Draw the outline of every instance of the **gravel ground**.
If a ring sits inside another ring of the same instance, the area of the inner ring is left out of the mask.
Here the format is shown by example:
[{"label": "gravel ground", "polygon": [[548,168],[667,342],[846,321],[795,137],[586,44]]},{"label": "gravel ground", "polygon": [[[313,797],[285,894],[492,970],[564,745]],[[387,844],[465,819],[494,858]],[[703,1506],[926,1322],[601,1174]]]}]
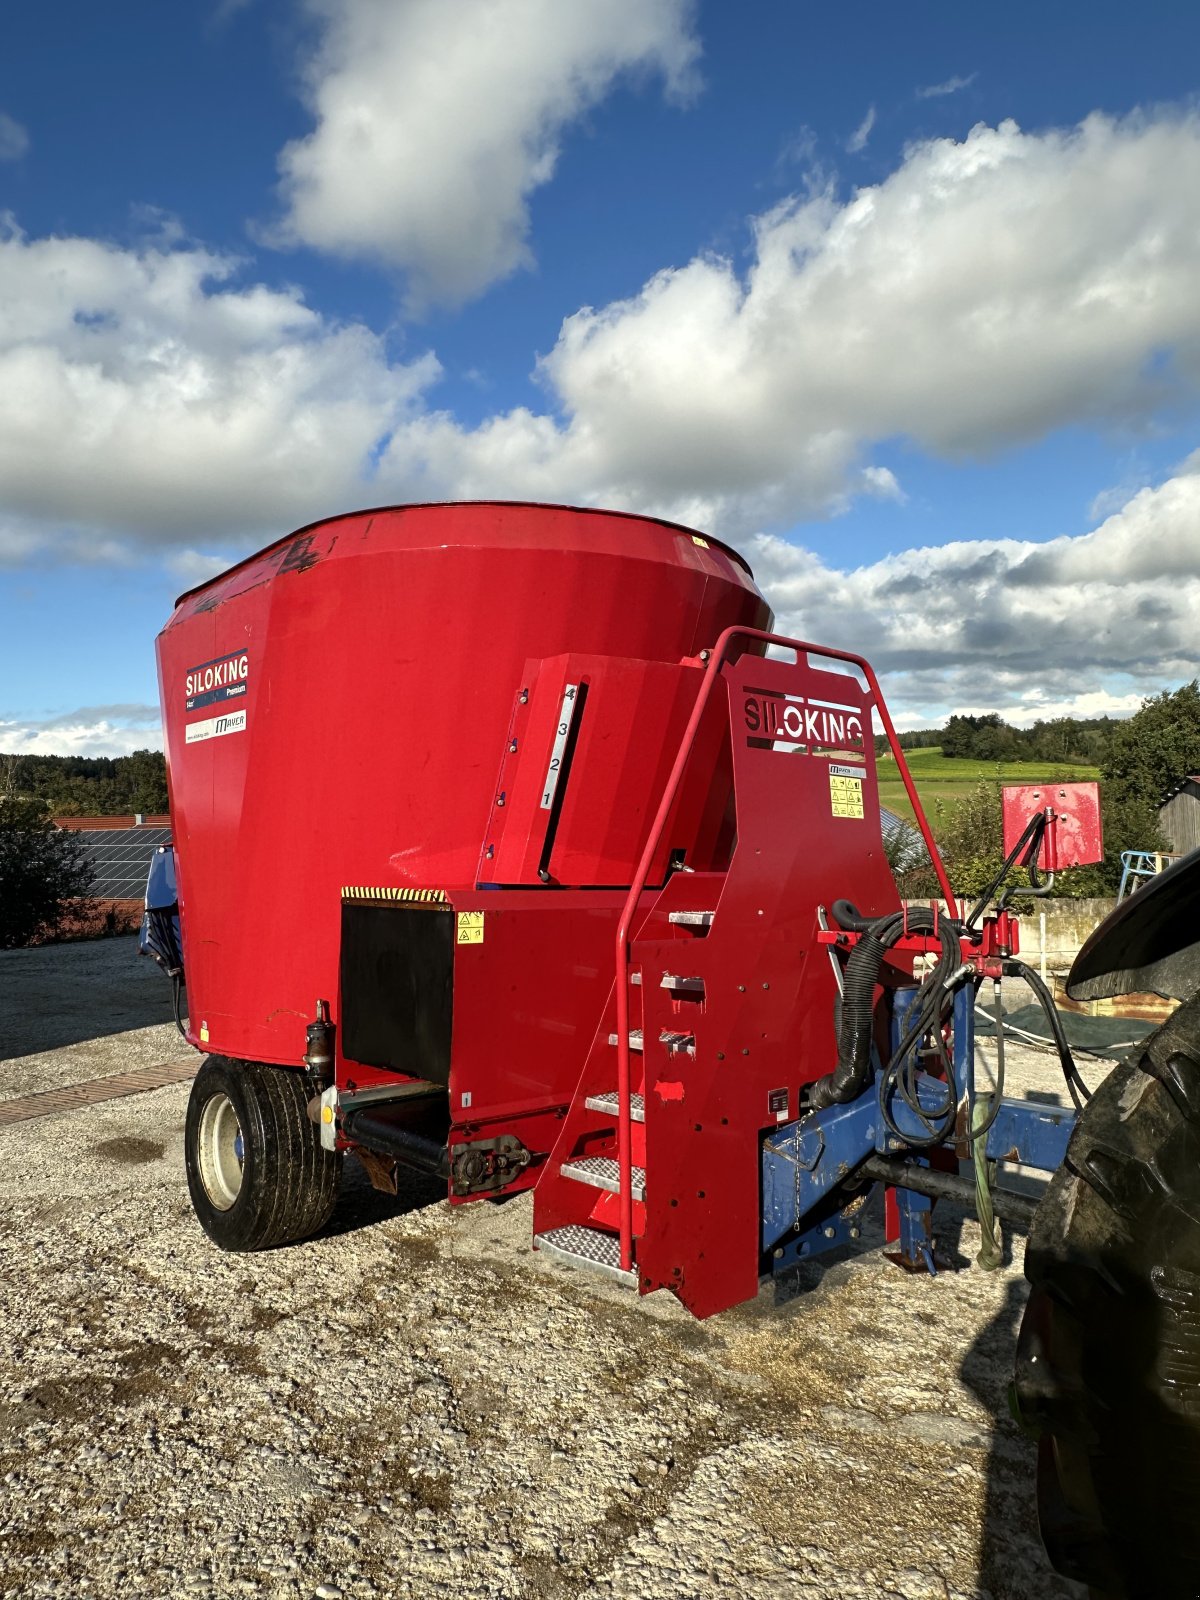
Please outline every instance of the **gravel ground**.
[{"label": "gravel ground", "polygon": [[[1033,1449],[1007,1418],[1005,1392],[1024,1293],[1019,1237],[1006,1269],[909,1277],[882,1259],[878,1229],[854,1258],[828,1258],[748,1305],[699,1325],[663,1293],[645,1299],[529,1252],[530,1201],[451,1208],[427,1190],[383,1198],[350,1162],[339,1210],[322,1238],[257,1257],[227,1257],[211,1247],[191,1215],[182,1168],[186,1086],[0,1128],[0,1596],[366,1597],[760,1597],[764,1600],[1050,1600],[1082,1593],[1048,1573],[1037,1536],[1032,1497]],[[120,940],[0,955],[0,1099],[179,1057],[164,980]],[[1056,1066],[1032,1050],[1010,1058],[1010,1092],[1054,1092]],[[973,1257],[979,1230],[949,1207],[940,1209],[944,1242]]]}]

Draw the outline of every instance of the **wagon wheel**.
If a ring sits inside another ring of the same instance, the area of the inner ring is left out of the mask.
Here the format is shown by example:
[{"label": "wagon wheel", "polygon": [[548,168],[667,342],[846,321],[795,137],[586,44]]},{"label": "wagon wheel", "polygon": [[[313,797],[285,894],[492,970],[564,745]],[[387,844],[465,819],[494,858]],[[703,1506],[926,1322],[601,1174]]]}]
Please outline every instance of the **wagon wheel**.
[{"label": "wagon wheel", "polygon": [[185,1155],[189,1189],[198,1220],[221,1249],[246,1253],[308,1238],[329,1220],[337,1197],[342,1155],[322,1148],[318,1130],[306,1115],[310,1090],[304,1074],[296,1069],[212,1057],[206,1058],[193,1084],[185,1128]]}]

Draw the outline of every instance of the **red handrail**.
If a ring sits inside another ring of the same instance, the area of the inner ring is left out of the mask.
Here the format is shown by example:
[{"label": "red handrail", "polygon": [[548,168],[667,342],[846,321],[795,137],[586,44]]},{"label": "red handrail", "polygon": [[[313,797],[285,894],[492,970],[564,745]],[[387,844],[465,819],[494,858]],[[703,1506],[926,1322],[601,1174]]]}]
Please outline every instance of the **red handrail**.
[{"label": "red handrail", "polygon": [[629,936],[635,914],[707,706],[732,639],[753,640],[802,652],[855,665],[864,673],[898,767],[951,916],[957,916],[956,904],[934,840],[871,666],[856,654],[804,642],[744,626],[734,626],[724,630],[708,657],[705,674],[619,919],[616,936],[616,1007],[620,1266],[625,1272],[631,1270],[633,1257],[633,1212],[631,1144],[631,1069],[629,1031]]}]

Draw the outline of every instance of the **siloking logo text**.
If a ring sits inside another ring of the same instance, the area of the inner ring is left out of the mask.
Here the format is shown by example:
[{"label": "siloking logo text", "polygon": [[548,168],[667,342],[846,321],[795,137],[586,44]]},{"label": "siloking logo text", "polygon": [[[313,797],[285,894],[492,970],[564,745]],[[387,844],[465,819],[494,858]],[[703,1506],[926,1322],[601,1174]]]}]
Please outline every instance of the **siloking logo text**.
[{"label": "siloking logo text", "polygon": [[248,653],[235,652],[191,669],[185,676],[185,710],[191,711],[224,701],[241,697],[246,694],[249,669]]},{"label": "siloking logo text", "polygon": [[803,746],[809,749],[865,750],[864,728],[860,712],[851,707],[815,702],[807,702],[801,697],[760,690],[746,692],[743,705],[744,723],[750,744],[764,749],[778,745]]}]

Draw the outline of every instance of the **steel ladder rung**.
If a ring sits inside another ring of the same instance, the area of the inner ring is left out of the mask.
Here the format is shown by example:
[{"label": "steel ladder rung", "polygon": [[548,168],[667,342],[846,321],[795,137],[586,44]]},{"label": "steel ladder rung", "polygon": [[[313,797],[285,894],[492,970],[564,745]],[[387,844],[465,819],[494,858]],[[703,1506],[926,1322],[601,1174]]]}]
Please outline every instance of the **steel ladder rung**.
[{"label": "steel ladder rung", "polygon": [[[589,1096],[585,1100],[585,1108],[615,1117],[619,1115],[619,1095],[614,1089]],[[630,1116],[632,1122],[645,1123],[644,1107],[644,1097],[640,1094],[631,1094],[630,1099]]]},{"label": "steel ladder rung", "polygon": [[[644,1038],[642,1029],[634,1029],[629,1031],[629,1049],[636,1051],[643,1051]],[[618,1035],[615,1031],[608,1034],[608,1044],[613,1047],[617,1046],[619,1041]]]},{"label": "steel ladder rung", "polygon": [[533,1236],[535,1248],[569,1264],[602,1272],[625,1284],[636,1285],[638,1275],[632,1270],[622,1270],[620,1264],[620,1243],[617,1235],[576,1223]]},{"label": "steel ladder rung", "polygon": [[[574,1158],[562,1164],[560,1171],[563,1177],[616,1194],[620,1193],[620,1170],[618,1161],[614,1157],[600,1156]],[[635,1200],[645,1200],[645,1169],[634,1165],[631,1169],[631,1193]]]}]

